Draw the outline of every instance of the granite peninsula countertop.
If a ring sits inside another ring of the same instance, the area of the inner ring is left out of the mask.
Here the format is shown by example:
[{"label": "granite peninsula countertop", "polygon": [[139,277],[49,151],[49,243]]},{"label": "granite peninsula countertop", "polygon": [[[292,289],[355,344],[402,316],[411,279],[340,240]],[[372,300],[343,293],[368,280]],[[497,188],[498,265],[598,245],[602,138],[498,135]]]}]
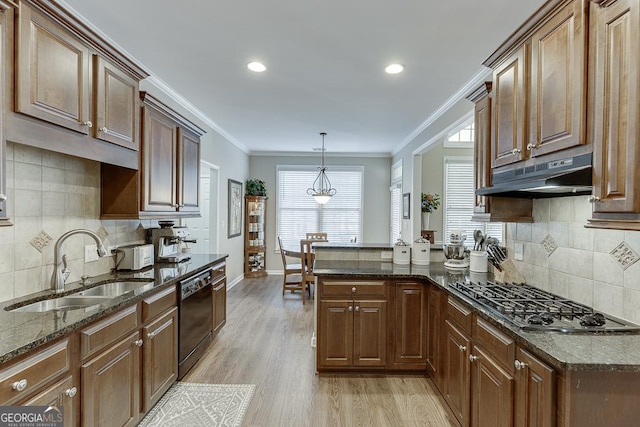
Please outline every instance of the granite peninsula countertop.
[{"label": "granite peninsula countertop", "polygon": [[[118,272],[92,277],[86,287],[87,288],[114,281],[155,282],[153,287],[138,294],[126,294],[97,307],[59,312],[52,311],[39,313],[29,312],[8,312],[5,308],[28,301],[33,301],[50,299],[53,294],[51,290],[41,292],[0,303],[0,364],[6,363],[14,358],[63,336],[67,335],[121,308],[143,299],[150,294],[175,285],[181,278],[202,271],[210,265],[223,261],[229,256],[225,254],[192,254],[191,259],[177,264],[160,263],[146,269],[135,272]],[[84,288],[81,282],[73,282],[66,285],[65,292],[56,296],[60,296],[80,291]]]},{"label": "granite peninsula countertop", "polygon": [[[498,318],[480,305],[462,295],[448,284],[458,281],[485,281],[494,279],[490,273],[473,273],[468,270],[449,270],[441,263],[431,262],[429,266],[399,265],[389,262],[371,261],[317,260],[314,266],[314,276],[349,276],[355,278],[425,279],[472,307],[479,315],[514,338],[519,345],[535,354],[558,370],[579,371],[599,371],[640,372],[640,335],[611,333],[595,334],[582,334],[554,332],[536,332],[524,331]],[[344,245],[338,247],[345,250]]]}]

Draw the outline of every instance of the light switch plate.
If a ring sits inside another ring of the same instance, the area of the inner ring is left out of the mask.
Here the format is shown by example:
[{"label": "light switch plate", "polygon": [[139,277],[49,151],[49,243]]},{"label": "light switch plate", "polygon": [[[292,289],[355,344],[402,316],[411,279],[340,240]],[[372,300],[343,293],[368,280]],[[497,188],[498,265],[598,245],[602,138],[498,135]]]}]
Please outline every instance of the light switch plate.
[{"label": "light switch plate", "polygon": [[96,261],[100,258],[99,257],[97,251],[97,245],[93,244],[94,245],[86,245],[85,247],[84,258],[84,262],[86,263]]},{"label": "light switch plate", "polygon": [[515,243],[514,248],[514,259],[520,261],[524,260],[524,247],[523,243]]},{"label": "light switch plate", "polygon": [[381,259],[392,259],[393,257],[393,252],[391,251],[381,251]]}]

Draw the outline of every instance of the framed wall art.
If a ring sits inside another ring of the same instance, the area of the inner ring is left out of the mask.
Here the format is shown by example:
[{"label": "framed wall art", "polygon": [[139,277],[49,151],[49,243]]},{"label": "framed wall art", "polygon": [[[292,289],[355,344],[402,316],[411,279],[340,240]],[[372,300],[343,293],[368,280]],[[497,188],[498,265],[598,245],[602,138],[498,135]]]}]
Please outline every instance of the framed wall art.
[{"label": "framed wall art", "polygon": [[243,183],[230,179],[228,179],[228,238],[239,236],[241,234],[242,226],[242,212],[243,190]]}]

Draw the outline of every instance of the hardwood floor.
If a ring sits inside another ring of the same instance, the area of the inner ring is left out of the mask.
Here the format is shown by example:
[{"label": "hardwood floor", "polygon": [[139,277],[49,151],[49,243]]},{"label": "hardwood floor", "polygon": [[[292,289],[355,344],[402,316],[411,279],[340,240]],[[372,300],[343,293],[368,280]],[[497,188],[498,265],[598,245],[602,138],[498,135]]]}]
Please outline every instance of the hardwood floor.
[{"label": "hardwood floor", "polygon": [[312,332],[313,300],[302,306],[300,293],[282,295],[282,276],[269,276],[265,278],[242,280],[228,292],[227,324],[223,327],[206,354],[182,380],[199,383],[256,384],[256,391],[244,419],[244,426],[429,426],[437,427],[452,426],[450,414],[444,408],[430,380],[423,376],[415,375],[386,376],[371,374],[363,375],[359,374],[319,375],[315,374],[315,349],[310,346]]}]

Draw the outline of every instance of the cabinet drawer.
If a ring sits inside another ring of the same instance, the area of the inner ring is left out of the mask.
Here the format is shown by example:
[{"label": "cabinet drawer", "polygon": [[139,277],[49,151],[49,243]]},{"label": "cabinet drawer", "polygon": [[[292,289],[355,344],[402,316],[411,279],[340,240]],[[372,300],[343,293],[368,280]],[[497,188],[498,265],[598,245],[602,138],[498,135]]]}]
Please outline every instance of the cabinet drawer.
[{"label": "cabinet drawer", "polygon": [[221,263],[223,264],[218,264],[214,266],[213,267],[212,276],[212,280],[216,281],[217,279],[225,276],[226,274],[226,263]]},{"label": "cabinet drawer", "polygon": [[365,296],[369,296],[386,297],[386,281],[323,281],[321,288],[321,297],[346,297],[351,298]]},{"label": "cabinet drawer", "polygon": [[[70,369],[70,352],[68,340],[64,340],[35,354],[8,368],[4,369],[0,372],[0,404],[4,405],[9,404],[29,394],[59,375]],[[23,385],[24,389],[18,391]]]},{"label": "cabinet drawer", "polygon": [[447,319],[455,324],[461,328],[466,332],[470,333],[472,324],[472,311],[468,308],[464,306],[456,300],[448,297],[447,312]]},{"label": "cabinet drawer", "polygon": [[498,362],[503,363],[511,372],[513,369],[515,357],[515,343],[513,339],[506,335],[490,324],[481,318],[477,318],[474,333],[474,343],[480,346],[486,351],[495,357]]},{"label": "cabinet drawer", "polygon": [[149,320],[161,314],[167,310],[177,305],[177,296],[175,287],[172,286],[149,297],[144,299],[142,302],[142,322],[145,323]]},{"label": "cabinet drawer", "polygon": [[80,332],[81,348],[81,355],[83,360],[96,353],[108,346],[124,335],[138,328],[137,315],[137,305],[133,305],[87,328]]}]

